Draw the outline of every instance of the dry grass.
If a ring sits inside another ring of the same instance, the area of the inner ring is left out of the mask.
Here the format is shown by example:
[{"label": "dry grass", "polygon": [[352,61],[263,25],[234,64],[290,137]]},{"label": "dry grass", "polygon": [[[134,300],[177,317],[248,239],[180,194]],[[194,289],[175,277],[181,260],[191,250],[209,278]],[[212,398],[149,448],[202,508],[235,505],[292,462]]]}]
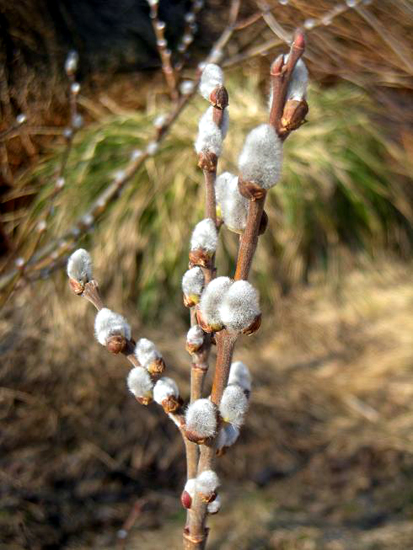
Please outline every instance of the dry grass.
[{"label": "dry grass", "polygon": [[[405,258],[411,251],[413,217],[408,179],[411,165],[403,148],[386,137],[385,129],[372,122],[376,112],[372,102],[361,89],[342,86],[326,90],[313,89],[309,99],[311,107],[309,122],[287,142],[282,183],[270,194],[267,206],[270,224],[259,251],[254,273],[262,295],[274,304],[280,289],[309,278],[314,270],[325,269],[328,276],[334,276],[357,263],[359,251],[373,258],[381,249],[395,251]],[[106,284],[121,300],[133,299],[142,315],[157,318],[160,308],[171,302],[179,291],[180,278],[186,267],[187,244],[192,226],[202,217],[203,192],[193,146],[198,120],[205,107],[199,97],[186,111],[155,158],[149,159],[126,191],[99,221],[93,234],[79,243],[91,250]],[[131,151],[143,143],[151,130],[151,116],[123,111],[102,119],[79,134],[69,161],[66,187],[60,196],[45,241],[65,233],[75,218],[82,214],[126,161]],[[264,102],[257,102],[258,76],[238,74],[229,79],[231,126],[220,169],[235,171],[239,152],[248,131],[267,118]],[[52,179],[59,155],[41,162],[29,176],[31,184],[42,184],[43,190],[28,216],[21,219],[21,239],[29,247],[41,212],[48,206]],[[231,270],[236,255],[237,237],[223,229],[223,241],[218,264],[223,273]]]},{"label": "dry grass", "polygon": [[[325,542],[331,532],[363,537],[369,521],[381,528],[373,533],[379,542],[359,548],[392,548],[384,541],[394,521],[404,521],[411,511],[411,494],[408,483],[413,471],[413,426],[411,372],[413,363],[412,318],[413,288],[407,267],[384,264],[375,272],[355,272],[344,280],[339,291],[323,284],[297,291],[280,302],[273,316],[266,317],[262,333],[243,342],[236,356],[248,362],[254,374],[254,391],[248,421],[240,442],[219,464],[226,481],[222,492],[227,502],[217,521],[216,537],[236,537],[233,521],[247,522],[240,533],[245,540],[215,538],[214,549],[334,549]],[[1,403],[1,469],[2,483],[1,530],[4,544],[35,549],[55,544],[68,548],[113,547],[114,530],[126,516],[136,496],[146,495],[150,502],[136,529],[140,549],[156,548],[166,530],[161,517],[167,517],[175,541],[182,518],[177,497],[183,475],[180,438],[154,407],[140,408],[126,393],[124,380],[128,365],[108,355],[91,340],[93,313],[86,303],[65,293],[59,299],[62,307],[61,318],[48,319],[45,304],[28,291],[2,320]],[[164,326],[149,332],[135,322],[133,309],[126,311],[136,333],[155,338],[184,389],[188,362],[183,350],[184,327],[166,317]],[[253,526],[245,519],[249,514],[242,491],[256,504]],[[313,547],[299,541],[310,533]],[[411,540],[411,532],[407,527],[398,534]],[[43,284],[53,293],[53,282]]]}]

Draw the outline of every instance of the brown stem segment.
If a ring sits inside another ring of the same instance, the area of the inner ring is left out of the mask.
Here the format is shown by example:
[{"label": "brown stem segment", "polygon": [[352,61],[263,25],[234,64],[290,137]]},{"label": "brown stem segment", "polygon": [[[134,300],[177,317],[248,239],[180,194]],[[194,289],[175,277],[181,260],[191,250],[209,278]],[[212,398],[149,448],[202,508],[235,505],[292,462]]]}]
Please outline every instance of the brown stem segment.
[{"label": "brown stem segment", "polygon": [[215,185],[216,173],[216,168],[215,171],[211,171],[203,170],[205,183],[205,188],[206,210],[206,217],[213,220],[215,225],[217,224],[216,209]]},{"label": "brown stem segment", "polygon": [[256,200],[252,200],[249,202],[247,219],[245,231],[240,238],[240,242],[236,270],[234,278],[236,280],[247,280],[257,246],[260,228],[261,219],[264,211],[265,195],[264,197]]},{"label": "brown stem segment", "polygon": [[206,547],[208,533],[207,531],[200,537],[195,536],[191,535],[185,529],[183,536],[183,546],[184,550],[204,550]]},{"label": "brown stem segment", "polygon": [[217,359],[211,395],[211,401],[218,406],[219,406],[223,393],[228,381],[230,367],[231,365],[234,348],[238,335],[224,330],[216,334],[217,346]]}]

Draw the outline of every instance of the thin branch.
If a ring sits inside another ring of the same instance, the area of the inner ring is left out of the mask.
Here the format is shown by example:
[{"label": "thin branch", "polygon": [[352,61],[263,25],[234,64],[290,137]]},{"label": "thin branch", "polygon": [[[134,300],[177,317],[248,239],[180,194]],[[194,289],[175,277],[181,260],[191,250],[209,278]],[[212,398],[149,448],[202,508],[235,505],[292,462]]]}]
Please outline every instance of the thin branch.
[{"label": "thin branch", "polygon": [[166,26],[165,22],[159,20],[158,15],[158,9],[159,5],[157,1],[150,4],[150,16],[156,39],[156,44],[162,65],[162,70],[164,74],[165,80],[170,92],[170,96],[173,101],[177,101],[179,97],[178,84],[178,77],[173,66],[172,67],[171,57],[172,53],[168,45],[165,35]]}]

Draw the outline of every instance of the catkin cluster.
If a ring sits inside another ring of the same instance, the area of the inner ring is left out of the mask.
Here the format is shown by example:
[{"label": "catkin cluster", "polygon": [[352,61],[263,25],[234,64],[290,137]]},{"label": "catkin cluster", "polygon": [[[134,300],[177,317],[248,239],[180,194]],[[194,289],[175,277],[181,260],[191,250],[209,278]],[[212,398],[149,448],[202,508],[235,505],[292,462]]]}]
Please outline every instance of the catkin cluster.
[{"label": "catkin cluster", "polygon": [[[248,367],[242,361],[232,361],[235,342],[240,335],[254,333],[262,323],[258,292],[247,279],[259,236],[266,228],[264,205],[266,194],[281,178],[283,143],[290,132],[301,125],[308,110],[306,99],[308,72],[301,58],[305,45],[304,36],[298,32],[288,56],[279,56],[272,65],[271,72],[273,83],[270,96],[270,123],[260,124],[247,135],[238,159],[238,175],[225,171],[218,175],[217,168],[229,130],[228,97],[221,68],[214,64],[204,66],[198,91],[210,103],[200,120],[195,145],[199,167],[203,170],[206,189],[206,217],[198,222],[192,232],[189,249],[189,266],[182,278],[183,303],[191,310],[191,326],[186,335],[186,349],[191,356],[191,394],[186,405],[174,379],[164,375],[166,365],[161,353],[153,342],[143,337],[134,342],[130,325],[124,317],[104,306],[100,296],[97,282],[93,279],[91,258],[87,251],[79,249],[69,258],[67,269],[71,288],[75,293],[88,299],[98,310],[95,321],[95,334],[97,341],[112,353],[125,355],[132,367],[127,377],[127,386],[138,402],[147,405],[153,401],[160,405],[177,426],[185,441],[188,469],[187,481],[181,496],[182,505],[188,510],[188,521],[184,531],[184,539],[190,543],[206,540],[205,517],[217,513],[221,505],[218,489],[220,482],[214,468],[214,457],[222,455],[237,441],[248,408],[251,391],[251,377]],[[215,261],[220,232],[225,228],[240,235],[239,252],[234,276],[217,276]],[[205,392],[204,383],[213,344],[218,348],[211,393]]]}]

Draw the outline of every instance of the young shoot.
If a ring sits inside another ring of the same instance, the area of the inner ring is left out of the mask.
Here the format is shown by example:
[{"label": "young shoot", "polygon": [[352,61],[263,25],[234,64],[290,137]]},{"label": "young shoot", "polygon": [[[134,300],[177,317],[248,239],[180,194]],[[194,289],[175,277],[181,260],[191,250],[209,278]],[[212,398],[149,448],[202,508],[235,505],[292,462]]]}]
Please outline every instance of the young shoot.
[{"label": "young shoot", "polygon": [[236,361],[231,364],[228,382],[228,385],[238,385],[246,392],[251,392],[251,376],[250,372],[248,368],[244,363],[240,361]]},{"label": "young shoot", "polygon": [[216,189],[217,213],[222,219],[227,227],[232,231],[238,233],[242,233],[245,228],[247,217],[249,201],[241,195],[238,185],[238,177],[228,172],[225,172],[216,179],[215,189]]},{"label": "young shoot", "polygon": [[134,367],[129,373],[127,380],[127,385],[132,394],[142,403],[147,404],[152,400],[153,394],[153,383],[149,374],[147,370],[142,367]]},{"label": "young shoot", "polygon": [[186,436],[192,441],[198,442],[200,443],[215,435],[217,427],[217,411],[215,405],[208,399],[199,399],[189,405],[185,415],[186,423]]},{"label": "young shoot", "polygon": [[218,157],[221,156],[223,143],[227,133],[229,125],[229,116],[227,110],[224,110],[221,128],[217,126],[213,119],[213,107],[210,106],[200,120],[198,134],[195,144],[195,149],[197,154],[204,153],[212,153]]},{"label": "young shoot", "polygon": [[231,424],[237,428],[241,427],[244,421],[245,414],[248,408],[248,400],[242,388],[237,385],[228,385],[223,394],[219,408],[222,419],[226,422]]},{"label": "young shoot", "polygon": [[247,281],[240,280],[234,282],[225,294],[219,308],[219,315],[222,322],[228,330],[235,332],[254,332],[259,326],[259,320],[261,314],[259,304],[259,296],[257,290]]},{"label": "young shoot", "polygon": [[279,180],[281,175],[282,161],[282,142],[271,125],[267,124],[262,124],[250,132],[247,137],[243,149],[239,158],[238,165],[242,180],[248,182],[253,182],[263,189],[268,190],[274,186]]},{"label": "young shoot", "polygon": [[177,385],[175,381],[171,378],[167,377],[163,377],[157,381],[154,387],[153,392],[153,398],[155,402],[162,406],[167,413],[172,413],[176,411],[181,406],[181,402],[179,399],[179,390]]},{"label": "young shoot", "polygon": [[114,312],[107,308],[102,308],[97,314],[95,320],[95,334],[96,338],[101,345],[108,347],[109,351],[116,353],[123,351],[127,342],[131,337],[131,327],[123,316]]},{"label": "young shoot", "polygon": [[200,267],[196,266],[188,270],[187,270],[183,277],[182,282],[182,288],[184,296],[184,302],[187,307],[192,307],[198,303],[204,287],[205,281],[204,273]]},{"label": "young shoot", "polygon": [[299,59],[294,69],[287,93],[287,100],[293,100],[300,101],[306,98],[307,93],[308,79],[308,71],[306,66],[303,60]]},{"label": "young shoot", "polygon": [[233,283],[229,277],[218,277],[210,282],[202,294],[199,309],[198,321],[206,332],[220,331],[223,327],[223,322],[221,318],[220,306],[227,292]]},{"label": "young shoot", "polygon": [[194,353],[198,351],[203,346],[205,339],[205,333],[200,326],[197,324],[190,328],[187,334],[186,343],[186,348],[189,353]]},{"label": "young shoot", "polygon": [[191,236],[190,251],[190,261],[195,265],[206,267],[216,250],[218,242],[218,233],[214,221],[210,218],[205,218],[196,225]]},{"label": "young shoot", "polygon": [[199,86],[199,92],[205,99],[209,101],[211,93],[218,87],[223,85],[224,81],[224,77],[222,69],[218,65],[210,63],[206,65],[202,73],[202,74]]},{"label": "young shoot", "polygon": [[214,494],[217,488],[219,487],[220,483],[219,479],[216,473],[212,470],[205,470],[197,476],[196,481],[196,491],[199,492],[207,498]]},{"label": "young shoot", "polygon": [[69,257],[67,265],[67,272],[70,282],[72,288],[76,294],[83,293],[84,285],[92,279],[92,260],[90,255],[85,249],[78,249]]},{"label": "young shoot", "polygon": [[165,367],[163,359],[161,354],[158,350],[155,344],[151,341],[145,338],[142,338],[137,341],[134,353],[140,364],[148,370],[152,374],[158,373],[162,373]]}]

